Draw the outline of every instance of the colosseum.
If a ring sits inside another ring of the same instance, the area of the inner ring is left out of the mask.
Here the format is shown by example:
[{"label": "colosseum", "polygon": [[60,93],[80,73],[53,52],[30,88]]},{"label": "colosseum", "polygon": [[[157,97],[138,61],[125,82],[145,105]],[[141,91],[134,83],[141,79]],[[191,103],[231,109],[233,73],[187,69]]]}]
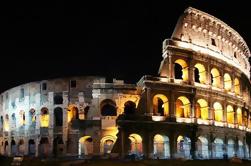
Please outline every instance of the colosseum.
[{"label": "colosseum", "polygon": [[7,156],[62,157],[71,156],[81,158],[86,158],[96,156],[103,158],[114,157],[124,157],[132,154],[141,157],[155,159],[184,158],[191,159],[218,159],[236,156],[246,159],[250,158],[251,144],[250,64],[249,63],[250,51],[243,38],[233,29],[222,21],[202,11],[188,7],[180,17],[171,38],[164,40],[162,50],[163,59],[160,64],[159,71],[155,76],[144,75],[136,84],[127,84],[122,80],[107,81],[104,77],[89,76],[62,78],[32,82],[18,86],[1,93],[0,102],[0,154]]}]

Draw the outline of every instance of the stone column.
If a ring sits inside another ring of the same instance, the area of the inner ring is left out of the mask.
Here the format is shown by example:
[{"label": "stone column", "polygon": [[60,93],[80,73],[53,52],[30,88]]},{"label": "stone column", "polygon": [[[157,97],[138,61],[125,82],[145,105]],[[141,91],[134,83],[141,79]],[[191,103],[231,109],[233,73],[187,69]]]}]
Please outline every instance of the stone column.
[{"label": "stone column", "polygon": [[175,122],[176,120],[176,118],[175,113],[176,115],[175,111],[176,107],[175,109],[176,103],[175,105],[176,100],[175,102],[175,96],[172,94],[174,94],[172,90],[170,93],[172,95],[170,95],[169,110],[169,121]]},{"label": "stone column", "polygon": [[152,106],[151,90],[151,89],[152,88],[146,88],[146,104],[147,102],[146,107],[146,115],[148,116],[152,116],[153,111]]},{"label": "stone column", "polygon": [[169,54],[168,58],[169,58],[168,62],[169,61],[168,67],[169,65],[168,69],[169,67],[169,74],[168,74],[170,77],[170,82],[174,82],[174,77],[175,79],[174,72],[174,63],[172,61],[172,54]]},{"label": "stone column", "polygon": [[211,70],[210,63],[211,63],[209,60],[207,67],[207,83],[210,87],[211,85]]},{"label": "stone column", "polygon": [[226,98],[223,103],[223,120],[224,126],[227,126],[227,111]]},{"label": "stone column", "polygon": [[190,85],[194,85],[195,80],[194,79],[194,64],[191,58],[188,58],[188,81]]},{"label": "stone column", "polygon": [[170,157],[171,159],[175,159],[176,156],[175,156],[177,149],[176,141],[175,137],[175,133],[174,132],[176,131],[170,131],[169,139],[170,143],[169,141],[170,145]]},{"label": "stone column", "polygon": [[214,157],[213,154],[213,144],[214,140],[213,135],[211,132],[209,135],[208,143],[209,157],[210,158],[212,159]]}]

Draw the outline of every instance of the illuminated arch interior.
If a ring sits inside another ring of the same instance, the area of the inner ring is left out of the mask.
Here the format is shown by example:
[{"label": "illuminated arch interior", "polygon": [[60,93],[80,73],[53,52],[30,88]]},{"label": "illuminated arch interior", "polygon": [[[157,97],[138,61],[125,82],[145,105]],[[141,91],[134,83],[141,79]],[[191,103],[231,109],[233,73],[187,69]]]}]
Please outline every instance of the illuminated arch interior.
[{"label": "illuminated arch interior", "polygon": [[166,96],[162,94],[158,94],[154,96],[153,99],[153,111],[154,115],[168,116],[169,111],[169,107],[168,100]]},{"label": "illuminated arch interior", "polygon": [[190,117],[190,101],[184,96],[180,96],[176,101],[176,117],[180,118],[181,117],[186,118]]},{"label": "illuminated arch interior", "polygon": [[199,99],[197,102],[196,109],[196,117],[199,118],[204,119],[202,120],[207,120],[208,118],[208,105],[207,101],[203,99]]},{"label": "illuminated arch interior", "polygon": [[199,136],[197,142],[196,141],[197,149],[198,157],[206,159],[209,158],[208,142],[207,138],[203,137],[204,136]]},{"label": "illuminated arch interior", "polygon": [[223,121],[223,110],[222,106],[219,102],[215,102],[213,105],[214,111],[214,115],[215,121],[219,121],[219,122]]},{"label": "illuminated arch interior", "polygon": [[20,117],[19,120],[20,126],[21,126],[25,125],[25,113],[22,109],[19,113]]},{"label": "illuminated arch interior", "polygon": [[228,139],[227,148],[227,153],[229,157],[233,157],[235,153],[234,146],[234,141],[232,139]]},{"label": "illuminated arch interior", "polygon": [[220,88],[220,82],[221,84],[220,77],[221,77],[220,74],[219,70],[215,68],[214,67],[211,71],[211,82],[213,87],[214,87]]},{"label": "illuminated arch interior", "polygon": [[231,91],[232,85],[232,81],[230,75],[227,73],[225,73],[224,76],[224,89],[228,91]]},{"label": "illuminated arch interior", "polygon": [[10,128],[9,123],[9,115],[7,113],[5,116],[4,125],[4,129],[5,131],[9,131]]},{"label": "illuminated arch interior", "polygon": [[237,121],[238,125],[242,125],[242,112],[241,108],[237,108]]},{"label": "illuminated arch interior", "polygon": [[227,108],[227,123],[234,124],[234,110],[232,106],[230,105],[228,105]]},{"label": "illuminated arch interior", "polygon": [[83,136],[85,137],[81,137],[79,140],[79,155],[87,155],[92,153],[93,151],[93,141],[91,136]]},{"label": "illuminated arch interior", "polygon": [[43,108],[41,109],[40,122],[40,126],[43,127],[48,127],[49,125],[49,113],[47,108]]},{"label": "illuminated arch interior", "polygon": [[[187,81],[188,79],[188,67],[187,63],[183,60],[181,59],[179,59],[175,61],[175,70],[177,70],[176,64],[177,66],[177,64],[181,66],[182,70],[181,68],[182,72],[182,79],[183,81]],[[178,78],[177,78],[176,74],[175,77],[175,78],[180,79]],[[178,72],[180,71],[175,71],[175,73]]]},{"label": "illuminated arch interior", "polygon": [[182,157],[188,158],[190,157],[191,143],[191,142],[190,138],[186,137],[184,137],[180,135],[180,136],[177,137],[177,152],[178,154],[182,154],[184,156]]},{"label": "illuminated arch interior", "polygon": [[142,139],[140,135],[136,134],[130,134],[130,136],[128,137],[131,143],[130,148],[130,153],[132,154],[136,154],[144,152],[142,150]]},{"label": "illuminated arch interior", "polygon": [[169,138],[166,136],[158,134],[157,133],[154,137],[153,142],[154,140],[154,153],[155,157],[157,157],[161,159],[167,158],[170,157],[170,151],[169,142]]},{"label": "illuminated arch interior", "polygon": [[73,120],[76,119],[80,118],[79,117],[79,113],[78,109],[76,105],[69,105],[68,108],[67,117],[67,121],[68,123]]},{"label": "illuminated arch interior", "polygon": [[113,146],[115,143],[117,139],[117,138],[116,136],[108,135],[104,137],[103,137],[100,142],[100,152],[106,154],[107,154],[111,153]]},{"label": "illuminated arch interior", "polygon": [[239,80],[240,79],[236,78],[234,80],[234,90],[236,95],[240,95],[240,85]]},{"label": "illuminated arch interior", "polygon": [[195,75],[195,82],[200,82],[198,83],[205,84],[206,82],[206,71],[204,65],[203,65],[199,63],[198,62],[195,66],[194,75],[195,73],[194,77]]}]

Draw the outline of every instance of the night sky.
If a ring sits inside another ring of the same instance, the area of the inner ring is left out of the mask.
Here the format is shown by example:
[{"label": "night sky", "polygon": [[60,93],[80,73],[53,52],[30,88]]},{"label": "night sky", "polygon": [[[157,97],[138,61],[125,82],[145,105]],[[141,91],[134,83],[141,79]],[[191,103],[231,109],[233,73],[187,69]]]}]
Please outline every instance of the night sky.
[{"label": "night sky", "polygon": [[80,3],[71,1],[68,3],[61,0],[59,1],[35,1],[29,2],[21,1],[17,2],[11,1],[7,4],[0,4],[1,31],[0,34],[0,52],[1,58],[0,73],[1,77],[0,88],[0,92],[17,85],[33,81],[59,77],[79,75],[98,75],[118,78],[123,79],[129,83],[135,83],[144,75],[157,75],[158,69],[161,59],[162,41],[171,36],[177,21],[179,17],[186,8],[191,6],[211,14],[225,22],[240,33],[246,41],[249,46],[251,46],[251,9],[246,0],[231,2],[228,0],[172,0],[160,1],[154,0],[151,2],[138,0],[130,1],[121,1],[117,0],[111,1],[97,1],[91,0],[91,3],[84,0]]}]

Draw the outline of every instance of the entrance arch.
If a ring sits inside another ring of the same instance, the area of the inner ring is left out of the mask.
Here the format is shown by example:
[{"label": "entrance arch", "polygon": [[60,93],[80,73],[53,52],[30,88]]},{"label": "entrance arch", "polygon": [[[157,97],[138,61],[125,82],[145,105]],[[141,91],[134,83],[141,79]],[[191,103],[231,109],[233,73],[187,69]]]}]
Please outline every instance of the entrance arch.
[{"label": "entrance arch", "polygon": [[235,145],[234,140],[230,139],[228,140],[227,149],[227,153],[229,158],[233,157],[235,154],[234,145],[234,143]]},{"label": "entrance arch", "polygon": [[128,153],[132,154],[141,155],[143,153],[142,144],[142,137],[140,135],[136,134],[130,134],[128,138],[129,138],[130,142],[130,152]]},{"label": "entrance arch", "polygon": [[83,136],[85,137],[81,137],[79,140],[79,156],[87,156],[93,154],[93,140],[91,136]]},{"label": "entrance arch", "polygon": [[197,158],[202,159],[208,159],[209,157],[208,142],[207,138],[206,138],[202,136],[198,137],[196,144],[197,148],[196,147],[197,151]]},{"label": "entrance arch", "polygon": [[174,71],[175,79],[182,79],[184,81],[188,81],[188,66],[186,62],[182,59],[177,59],[174,64]]},{"label": "entrance arch", "polygon": [[117,138],[113,136],[109,135],[104,137],[103,137],[100,142],[100,150],[101,154],[110,154],[112,150],[113,146],[115,143]]},{"label": "entrance arch", "polygon": [[177,154],[182,157],[186,158],[190,158],[191,142],[190,138],[181,136],[178,136],[177,141]]},{"label": "entrance arch", "polygon": [[168,100],[166,96],[162,94],[156,94],[153,98],[153,111],[154,115],[167,116],[168,116],[169,112],[169,105]]},{"label": "entrance arch", "polygon": [[193,67],[195,67],[194,70],[194,78],[195,82],[202,83],[200,84],[205,84],[206,82],[206,70],[204,66],[205,65],[203,65],[199,63],[198,63]]},{"label": "entrance arch", "polygon": [[161,159],[165,159],[170,158],[170,150],[169,139],[168,137],[164,135],[156,134],[154,137],[154,158]]},{"label": "entrance arch", "polygon": [[217,158],[222,159],[223,158],[224,150],[223,151],[224,145],[223,140],[219,138],[216,138],[214,141],[214,145],[213,143],[214,147],[213,150],[214,158]]},{"label": "entrance arch", "polygon": [[184,96],[180,96],[176,101],[176,117],[179,118],[189,118],[190,116],[190,102],[188,98]]}]

